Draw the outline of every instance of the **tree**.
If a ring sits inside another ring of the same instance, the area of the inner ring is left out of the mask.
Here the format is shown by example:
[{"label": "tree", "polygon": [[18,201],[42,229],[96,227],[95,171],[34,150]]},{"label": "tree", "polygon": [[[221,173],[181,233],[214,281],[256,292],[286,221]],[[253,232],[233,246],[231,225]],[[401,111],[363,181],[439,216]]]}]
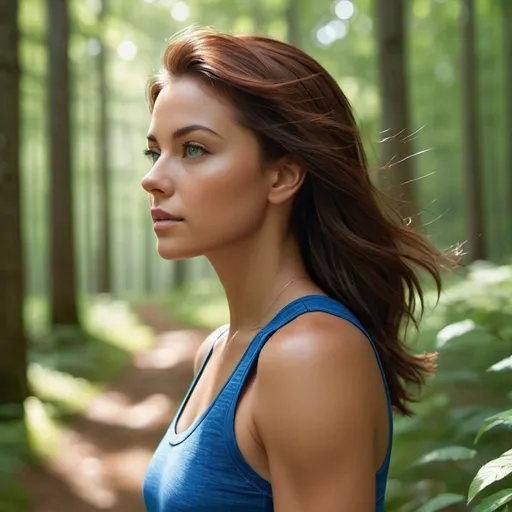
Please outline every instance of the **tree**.
[{"label": "tree", "polygon": [[185,259],[181,260],[177,260],[173,262],[174,267],[173,278],[173,290],[183,290],[189,281],[189,276],[190,264],[188,260]]},{"label": "tree", "polygon": [[109,143],[109,131],[107,110],[108,100],[107,69],[107,48],[103,39],[105,30],[106,0],[100,0],[100,10],[98,19],[99,31],[99,53],[97,57],[99,84],[99,128],[98,132],[99,164],[100,216],[100,237],[98,265],[99,293],[109,293],[112,287],[111,268],[111,250],[110,245],[111,229],[109,203],[110,193],[110,182],[108,157]]},{"label": "tree", "polygon": [[300,16],[301,0],[288,0],[285,11],[285,17],[287,28],[287,42],[297,47],[301,46]]},{"label": "tree", "polygon": [[481,153],[479,144],[478,123],[478,113],[479,109],[477,85],[477,53],[475,47],[475,17],[474,0],[462,0],[461,19],[462,36],[461,65],[463,86],[461,90],[462,104],[463,163],[466,177],[467,209],[467,234],[470,260],[485,259],[484,223],[483,202],[481,171]]},{"label": "tree", "polygon": [[[510,142],[512,139],[512,2],[509,0],[502,0],[502,21],[503,53],[504,57],[505,105],[505,169],[507,170],[508,182],[507,187],[508,193],[506,197],[512,198],[512,145]],[[508,221],[507,225],[510,233],[512,229],[512,207],[509,206],[508,216],[507,214]],[[512,243],[511,237],[510,243]]]},{"label": "tree", "polygon": [[404,0],[376,0],[376,31],[377,37],[380,85],[382,130],[385,135],[381,157],[384,167],[390,170],[389,178],[392,184],[388,187],[389,193],[395,198],[403,217],[409,217],[415,225],[419,223],[414,186],[412,155],[412,147],[409,130],[409,102],[406,63],[405,5]]},{"label": "tree", "polygon": [[52,325],[78,325],[78,310],[76,300],[75,253],[74,240],[74,218],[72,180],[70,104],[70,85],[68,47],[69,33],[69,20],[67,0],[47,0],[48,14],[49,77],[48,88],[49,94],[50,152],[51,252],[51,275],[50,312]]},{"label": "tree", "polygon": [[252,16],[254,28],[255,33],[260,34],[265,33],[266,29],[267,19],[265,7],[260,0],[253,0],[251,6],[252,4]]},{"label": "tree", "polygon": [[[0,97],[6,99],[0,111],[0,222],[2,226],[0,234],[0,406],[15,405],[14,409],[9,408],[9,416],[23,417],[23,402],[28,393],[26,373],[27,357],[26,358],[27,345],[23,327],[23,303],[24,293],[21,222],[20,173],[19,147],[20,141],[20,67],[18,55],[19,31],[17,23],[18,9],[18,0],[0,2]],[[6,414],[7,410],[4,406],[0,410],[0,418]]]}]

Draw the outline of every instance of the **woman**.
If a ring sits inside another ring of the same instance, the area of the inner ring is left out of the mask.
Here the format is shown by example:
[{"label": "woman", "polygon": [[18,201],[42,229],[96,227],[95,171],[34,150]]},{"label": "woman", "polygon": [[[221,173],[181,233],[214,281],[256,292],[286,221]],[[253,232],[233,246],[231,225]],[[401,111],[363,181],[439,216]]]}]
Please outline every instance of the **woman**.
[{"label": "woman", "polygon": [[214,331],[197,351],[195,380],[152,460],[144,482],[144,497],[148,512],[206,511],[259,512],[382,512],[392,440],[392,410],[409,413],[407,384],[421,384],[431,369],[433,357],[409,355],[400,339],[401,325],[413,316],[415,291],[422,297],[417,269],[426,270],[440,287],[439,253],[409,228],[391,208],[383,208],[368,175],[366,158],[350,105],[335,81],[314,59],[288,44],[259,36],[234,36],[197,28],[172,38],[164,57],[165,72],[150,83],[149,98],[152,115],[146,152],[154,165],[141,183],[150,196],[159,256],[171,260],[205,255],[219,275],[229,303],[230,324]]}]

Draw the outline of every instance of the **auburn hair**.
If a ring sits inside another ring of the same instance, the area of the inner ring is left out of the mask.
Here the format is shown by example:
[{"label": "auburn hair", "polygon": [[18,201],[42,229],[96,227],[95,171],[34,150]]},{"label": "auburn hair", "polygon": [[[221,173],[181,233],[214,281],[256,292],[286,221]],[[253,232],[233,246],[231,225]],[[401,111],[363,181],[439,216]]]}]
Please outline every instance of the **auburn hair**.
[{"label": "auburn hair", "polygon": [[417,310],[423,311],[424,303],[420,270],[433,277],[439,295],[441,291],[441,266],[446,257],[421,235],[413,230],[390,202],[371,182],[366,155],[350,103],[335,80],[316,60],[290,44],[258,35],[234,35],[196,27],[179,33],[170,39],[163,61],[164,71],[149,82],[148,99],[151,112],[159,93],[171,77],[190,76],[213,88],[233,105],[238,113],[238,121],[258,136],[264,160],[290,155],[306,169],[306,178],[294,201],[290,225],[299,243],[303,259],[310,277],[327,294],[343,303],[354,312],[375,342],[382,361],[394,408],[404,414],[411,414],[410,402],[416,400],[408,385],[422,385],[435,366],[436,354],[414,355],[404,345],[405,327],[411,322],[417,327]]}]

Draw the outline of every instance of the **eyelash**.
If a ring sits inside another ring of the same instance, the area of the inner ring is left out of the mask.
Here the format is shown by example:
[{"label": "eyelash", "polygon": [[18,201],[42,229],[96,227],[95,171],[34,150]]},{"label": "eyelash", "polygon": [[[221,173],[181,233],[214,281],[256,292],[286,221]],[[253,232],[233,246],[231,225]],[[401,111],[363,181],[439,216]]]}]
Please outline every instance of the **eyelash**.
[{"label": "eyelash", "polygon": [[[208,154],[208,151],[202,145],[188,141],[187,141],[182,144],[182,158],[186,158],[186,153],[187,148],[194,147],[192,148],[197,148],[204,152],[204,154]],[[143,154],[151,159],[154,164],[157,161],[153,159],[160,156],[160,154],[154,150],[145,148],[143,151]]]}]

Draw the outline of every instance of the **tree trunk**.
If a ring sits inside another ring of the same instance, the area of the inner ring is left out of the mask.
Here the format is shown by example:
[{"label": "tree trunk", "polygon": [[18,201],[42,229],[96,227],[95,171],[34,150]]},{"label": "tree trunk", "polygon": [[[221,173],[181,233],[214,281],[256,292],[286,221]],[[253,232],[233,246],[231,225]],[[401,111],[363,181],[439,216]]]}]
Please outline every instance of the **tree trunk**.
[{"label": "tree trunk", "polygon": [[110,293],[112,288],[111,275],[111,249],[110,244],[111,234],[110,211],[109,207],[110,189],[109,163],[108,161],[109,133],[107,109],[108,103],[107,66],[106,46],[103,39],[105,31],[106,0],[101,0],[101,6],[99,21],[99,34],[100,51],[97,57],[99,84],[99,129],[98,133],[99,165],[100,216],[100,239],[98,265],[99,293]]},{"label": "tree trunk", "polygon": [[254,27],[254,32],[257,34],[263,34],[266,32],[267,18],[266,13],[265,6],[263,5],[261,0],[252,0],[252,15]]},{"label": "tree trunk", "polygon": [[18,0],[0,1],[0,97],[6,100],[2,105],[0,112],[0,222],[1,226],[0,233],[0,419],[7,417],[23,418],[23,402],[28,393],[26,374],[27,356],[27,346],[23,328],[23,302],[24,294],[21,219],[20,172],[19,148],[20,144],[20,68],[18,56],[19,30],[17,24]]},{"label": "tree trunk", "polygon": [[189,261],[185,260],[178,260],[174,261],[173,286],[174,290],[183,290],[188,282],[189,278]]},{"label": "tree trunk", "polygon": [[285,12],[285,17],[287,28],[287,42],[297,47],[301,46],[300,18],[301,0],[288,0]]},{"label": "tree trunk", "polygon": [[414,186],[414,171],[412,157],[412,145],[410,140],[409,123],[409,104],[406,62],[405,4],[403,0],[376,0],[376,27],[378,50],[380,85],[382,130],[384,135],[381,157],[389,182],[386,186],[387,190],[395,200],[403,217],[410,218],[414,225],[419,225],[419,221]]},{"label": "tree trunk", "polygon": [[[510,200],[512,197],[512,104],[512,4],[511,0],[502,0],[503,44],[504,65],[505,101],[505,159],[504,163],[507,177],[507,193],[506,197],[509,199],[508,214],[504,217],[509,220],[505,223],[506,233],[512,232],[512,203]],[[512,253],[512,237],[509,236],[509,248]]]},{"label": "tree trunk", "polygon": [[51,218],[51,280],[50,309],[52,325],[78,325],[78,318],[76,298],[75,254],[74,243],[74,218],[71,161],[70,83],[68,50],[69,24],[67,0],[48,0],[49,90],[50,150],[51,181],[50,186]]},{"label": "tree trunk", "polygon": [[481,153],[479,144],[478,125],[478,118],[477,65],[477,53],[475,47],[475,23],[474,0],[462,0],[461,18],[462,40],[461,56],[462,80],[462,100],[463,164],[465,169],[467,193],[467,202],[468,208],[467,217],[468,255],[470,261],[485,259],[485,250],[483,212],[481,169]]}]

